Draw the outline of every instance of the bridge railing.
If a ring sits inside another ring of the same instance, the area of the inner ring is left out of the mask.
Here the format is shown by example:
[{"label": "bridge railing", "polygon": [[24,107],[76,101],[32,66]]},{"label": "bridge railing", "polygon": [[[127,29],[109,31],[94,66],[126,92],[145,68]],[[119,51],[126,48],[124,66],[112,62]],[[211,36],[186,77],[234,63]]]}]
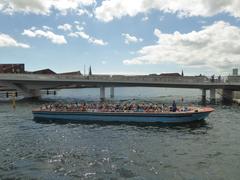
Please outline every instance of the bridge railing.
[{"label": "bridge railing", "polygon": [[114,75],[113,77],[112,75],[112,80],[115,81],[138,81],[155,82],[163,82],[167,83],[170,82],[174,82],[178,83],[181,82],[188,83],[205,82],[209,82],[209,80],[207,78],[203,77],[187,76],[183,77],[181,76],[177,77],[165,76],[126,76]]},{"label": "bridge railing", "polygon": [[228,76],[228,77],[226,81],[226,82],[239,83],[240,83],[240,76]]},{"label": "bridge railing", "polygon": [[45,74],[23,74],[17,73],[19,74],[15,74],[9,73],[11,74],[7,74],[3,73],[5,74],[0,74],[0,77],[2,80],[7,79],[12,80],[10,79],[15,80],[48,80],[65,79],[84,79],[86,78],[82,75],[60,75],[56,74],[52,75],[51,73],[51,75]]},{"label": "bridge railing", "polygon": [[0,79],[5,80],[3,79],[10,80],[44,80],[42,81],[51,80],[83,80],[104,81],[130,81],[137,82],[141,81],[152,82],[185,82],[183,83],[209,82],[209,79],[203,76],[187,76],[181,77],[183,76],[176,77],[162,76],[152,76],[142,75],[134,76],[114,75],[93,75],[89,76],[77,75],[57,75],[59,74],[53,75],[33,74],[0,74]]}]

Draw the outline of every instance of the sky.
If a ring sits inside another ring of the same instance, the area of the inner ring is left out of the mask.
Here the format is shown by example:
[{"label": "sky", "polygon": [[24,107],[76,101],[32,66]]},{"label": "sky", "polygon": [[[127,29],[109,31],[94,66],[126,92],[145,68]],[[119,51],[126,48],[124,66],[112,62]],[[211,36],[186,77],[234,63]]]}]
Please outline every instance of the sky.
[{"label": "sky", "polygon": [[232,69],[240,67],[240,0],[234,0],[112,0],[8,0],[0,0],[0,63],[24,63],[27,70],[31,71],[40,69],[49,68],[56,72],[81,71],[83,74],[85,65],[87,71],[90,65],[94,74],[145,74],[173,72],[179,72],[183,70],[185,75],[197,75],[201,74],[210,75],[226,75],[231,73]]}]

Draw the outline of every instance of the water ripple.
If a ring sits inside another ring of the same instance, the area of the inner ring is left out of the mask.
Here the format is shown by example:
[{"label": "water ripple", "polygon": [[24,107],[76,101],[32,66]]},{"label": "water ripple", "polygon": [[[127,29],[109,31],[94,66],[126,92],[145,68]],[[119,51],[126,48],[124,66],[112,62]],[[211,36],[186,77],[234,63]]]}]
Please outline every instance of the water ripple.
[{"label": "water ripple", "polygon": [[207,120],[200,123],[181,126],[135,126],[123,124],[122,125],[78,124],[42,124],[32,121],[31,108],[36,107],[38,103],[23,102],[23,105],[17,107],[16,111],[12,111],[7,104],[1,104],[2,108],[0,114],[0,179],[101,179],[197,179],[236,179],[240,176],[239,171],[240,126],[239,107],[227,107],[215,106],[216,110]]}]

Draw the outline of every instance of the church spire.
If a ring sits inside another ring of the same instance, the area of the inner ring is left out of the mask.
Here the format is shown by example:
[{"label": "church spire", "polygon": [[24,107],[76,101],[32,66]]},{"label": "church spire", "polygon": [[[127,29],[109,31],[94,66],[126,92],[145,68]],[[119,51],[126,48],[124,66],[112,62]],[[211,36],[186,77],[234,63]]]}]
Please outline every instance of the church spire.
[{"label": "church spire", "polygon": [[92,74],[92,70],[90,65],[89,70],[89,76],[93,75]]}]

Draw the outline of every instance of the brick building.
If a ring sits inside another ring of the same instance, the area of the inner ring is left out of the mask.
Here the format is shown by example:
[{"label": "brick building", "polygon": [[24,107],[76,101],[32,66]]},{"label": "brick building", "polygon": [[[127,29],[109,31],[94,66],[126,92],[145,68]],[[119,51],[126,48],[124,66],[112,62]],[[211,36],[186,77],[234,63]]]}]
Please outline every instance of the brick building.
[{"label": "brick building", "polygon": [[25,65],[23,64],[0,64],[0,73],[25,73]]}]

